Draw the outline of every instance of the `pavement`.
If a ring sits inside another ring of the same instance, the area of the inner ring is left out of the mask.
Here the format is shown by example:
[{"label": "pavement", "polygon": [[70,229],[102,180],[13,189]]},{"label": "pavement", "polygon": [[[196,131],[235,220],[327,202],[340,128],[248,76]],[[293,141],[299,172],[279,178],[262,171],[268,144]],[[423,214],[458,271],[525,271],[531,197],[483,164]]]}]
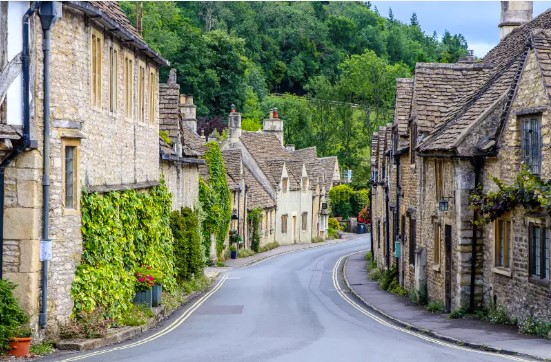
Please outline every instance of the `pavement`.
[{"label": "pavement", "polygon": [[478,349],[513,355],[521,355],[536,359],[551,360],[551,340],[519,334],[516,327],[491,324],[480,320],[464,318],[460,319],[449,319],[446,313],[430,313],[422,307],[411,302],[407,297],[397,296],[381,289],[378,283],[369,279],[365,258],[366,250],[350,256],[344,265],[344,279],[351,292],[369,308],[398,324],[411,330],[418,331],[430,336],[449,342]]}]

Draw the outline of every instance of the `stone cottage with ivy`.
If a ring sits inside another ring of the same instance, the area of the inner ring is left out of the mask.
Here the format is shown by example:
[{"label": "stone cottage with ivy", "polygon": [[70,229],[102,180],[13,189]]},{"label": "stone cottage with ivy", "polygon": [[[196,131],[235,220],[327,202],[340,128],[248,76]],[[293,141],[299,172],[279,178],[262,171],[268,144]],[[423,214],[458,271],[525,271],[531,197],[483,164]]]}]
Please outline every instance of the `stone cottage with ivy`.
[{"label": "stone cottage with ivy", "polygon": [[503,23],[499,26],[508,28],[498,45],[478,62],[469,56],[456,64],[417,64],[413,81],[399,80],[391,142],[388,142],[388,127],[380,129],[372,143],[373,188],[374,246],[379,265],[386,267],[381,241],[400,242],[401,252],[396,260],[392,254],[390,263],[398,263],[399,276],[403,285],[418,292],[425,292],[430,300],[441,301],[449,311],[462,307],[474,309],[492,304],[504,309],[511,318],[517,319],[521,328],[530,320],[551,321],[549,302],[551,297],[550,272],[551,246],[548,192],[543,183],[551,178],[548,164],[551,122],[549,112],[551,104],[550,80],[551,28],[551,11],[547,11],[531,21],[531,11],[510,15],[516,9],[502,6],[502,17],[524,19],[524,24]]},{"label": "stone cottage with ivy", "polygon": [[[169,63],[148,46],[115,2],[69,2],[57,3],[57,10],[61,17],[50,29],[51,46],[48,78],[44,78],[43,31],[36,9],[30,2],[10,2],[1,4],[0,22],[6,23],[7,16],[17,20],[9,21],[10,45],[0,40],[0,66],[4,67],[26,47],[29,51],[28,69],[14,69],[15,78],[8,81],[9,91],[0,108],[0,142],[2,146],[1,185],[4,195],[1,206],[3,226],[1,276],[18,284],[15,294],[25,310],[31,314],[33,328],[54,328],[69,317],[73,309],[72,285],[83,251],[81,196],[82,191],[102,193],[135,190],[148,195],[160,183],[159,130],[159,69]],[[28,41],[12,34],[22,34],[23,18],[29,8],[28,26],[30,35]],[[45,85],[49,85],[49,112],[44,112]],[[49,116],[47,139],[43,138],[44,116]],[[31,92],[30,100],[18,96],[26,86]],[[49,195],[44,193],[44,185],[49,185]],[[46,139],[50,144],[45,148]]]}]

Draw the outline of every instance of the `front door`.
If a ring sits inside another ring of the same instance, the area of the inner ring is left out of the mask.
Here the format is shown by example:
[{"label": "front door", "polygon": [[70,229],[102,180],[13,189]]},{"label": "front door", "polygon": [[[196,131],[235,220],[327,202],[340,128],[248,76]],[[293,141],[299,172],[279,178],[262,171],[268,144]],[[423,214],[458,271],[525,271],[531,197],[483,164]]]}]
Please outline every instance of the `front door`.
[{"label": "front door", "polygon": [[447,312],[451,312],[451,308],[452,274],[452,229],[451,225],[446,224],[445,227],[445,307]]}]

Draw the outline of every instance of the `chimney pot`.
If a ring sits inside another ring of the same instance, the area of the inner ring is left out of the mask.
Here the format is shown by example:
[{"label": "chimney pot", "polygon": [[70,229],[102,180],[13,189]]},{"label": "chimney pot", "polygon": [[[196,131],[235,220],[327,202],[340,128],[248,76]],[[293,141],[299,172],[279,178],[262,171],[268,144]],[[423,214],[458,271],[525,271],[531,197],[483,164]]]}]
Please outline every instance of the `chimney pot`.
[{"label": "chimney pot", "polygon": [[271,118],[279,118],[278,115],[278,110],[279,109],[275,108],[273,110],[273,117]]},{"label": "chimney pot", "polygon": [[231,104],[231,113],[235,113],[236,112],[235,105],[233,104]]}]

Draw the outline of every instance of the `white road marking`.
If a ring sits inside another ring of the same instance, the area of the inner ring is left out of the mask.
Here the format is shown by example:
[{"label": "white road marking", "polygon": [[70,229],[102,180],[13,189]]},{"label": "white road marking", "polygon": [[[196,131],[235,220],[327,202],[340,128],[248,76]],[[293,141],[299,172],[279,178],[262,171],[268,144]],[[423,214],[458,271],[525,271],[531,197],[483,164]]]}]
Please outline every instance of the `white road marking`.
[{"label": "white road marking", "polygon": [[370,312],[353,300],[341,290],[338,280],[338,269],[343,259],[357,253],[357,252],[340,257],[338,260],[333,269],[333,281],[335,289],[344,300],[358,311],[367,316],[378,323],[390,328],[403,332],[432,343],[473,353],[495,356],[515,361],[529,362],[533,360],[521,358],[520,357],[484,351],[463,347],[436,339],[425,335],[393,324]]},{"label": "white road marking", "polygon": [[97,351],[73,357],[71,357],[61,361],[62,362],[76,361],[103,354],[127,349],[139,346],[159,338],[169,333],[178,327],[188,319],[196,309],[198,309],[211,296],[222,287],[225,281],[229,278],[229,274],[225,274],[213,289],[200,298],[188,309],[172,323],[160,331],[144,339],[124,346],[116,347],[105,350]]}]

